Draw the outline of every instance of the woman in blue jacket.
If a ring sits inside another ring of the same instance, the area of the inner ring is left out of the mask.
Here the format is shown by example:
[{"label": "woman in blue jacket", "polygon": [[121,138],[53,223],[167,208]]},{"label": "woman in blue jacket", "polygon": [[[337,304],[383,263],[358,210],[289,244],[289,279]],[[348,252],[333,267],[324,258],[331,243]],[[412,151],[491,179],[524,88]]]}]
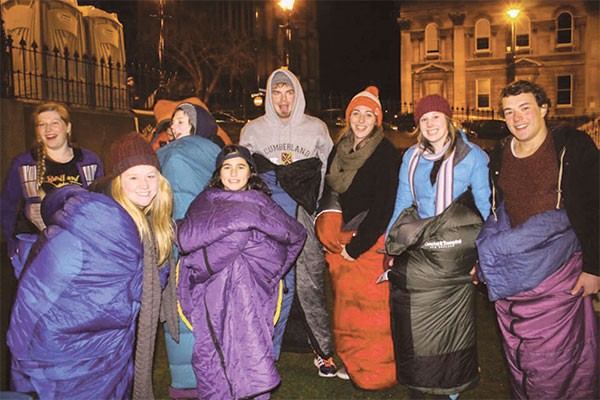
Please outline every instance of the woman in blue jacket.
[{"label": "woman in blue jacket", "polygon": [[473,386],[478,380],[477,358],[473,299],[474,291],[470,274],[477,258],[474,240],[490,210],[490,187],[488,181],[487,155],[477,146],[469,142],[463,132],[456,128],[451,121],[452,111],[447,101],[439,95],[427,95],[417,103],[414,115],[419,141],[405,152],[399,175],[399,183],[393,215],[388,227],[386,251],[396,257],[388,275],[391,282],[392,331],[395,348],[398,380],[409,387],[412,396],[418,398],[425,393],[457,397],[459,393]]}]

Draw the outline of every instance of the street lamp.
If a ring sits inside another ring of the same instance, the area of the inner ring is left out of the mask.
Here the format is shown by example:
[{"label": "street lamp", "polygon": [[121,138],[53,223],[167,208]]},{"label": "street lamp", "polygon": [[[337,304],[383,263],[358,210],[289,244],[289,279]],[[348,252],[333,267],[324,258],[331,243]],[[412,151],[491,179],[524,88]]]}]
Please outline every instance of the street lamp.
[{"label": "street lamp", "polygon": [[279,25],[284,31],[284,66],[289,68],[290,62],[290,52],[292,36],[292,30],[290,22],[290,17],[294,4],[294,0],[280,0],[278,4],[282,9],[285,13],[286,17],[286,25]]},{"label": "street lamp", "polygon": [[507,14],[511,22],[511,36],[510,57],[507,70],[507,82],[509,84],[515,80],[516,70],[515,57],[516,59],[516,34],[515,23],[520,13],[520,9],[513,7],[506,11]]}]

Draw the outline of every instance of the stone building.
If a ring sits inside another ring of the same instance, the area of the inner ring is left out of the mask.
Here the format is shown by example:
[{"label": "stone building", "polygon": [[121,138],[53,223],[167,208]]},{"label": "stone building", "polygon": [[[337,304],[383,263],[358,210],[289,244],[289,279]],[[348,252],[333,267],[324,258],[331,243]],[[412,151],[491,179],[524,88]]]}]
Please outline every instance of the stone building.
[{"label": "stone building", "polygon": [[[543,85],[552,101],[551,117],[596,116],[600,113],[600,3],[595,0],[564,0],[560,1],[524,0],[516,4],[505,1],[487,0],[483,1],[451,1],[401,2],[398,21],[401,38],[400,53],[401,103],[403,112],[411,112],[414,103],[424,95],[437,93],[447,98],[455,108],[487,112],[492,116],[497,116],[500,91],[511,79],[527,79]],[[511,20],[506,12],[513,6],[521,11],[516,19]],[[511,45],[514,41],[514,52]]]}]

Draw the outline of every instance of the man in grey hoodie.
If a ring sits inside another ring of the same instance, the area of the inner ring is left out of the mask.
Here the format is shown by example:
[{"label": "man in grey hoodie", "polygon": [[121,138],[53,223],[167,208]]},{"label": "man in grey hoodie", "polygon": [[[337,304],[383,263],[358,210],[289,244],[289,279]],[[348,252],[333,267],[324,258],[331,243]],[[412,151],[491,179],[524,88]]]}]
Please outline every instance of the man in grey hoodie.
[{"label": "man in grey hoodie", "polygon": [[305,114],[306,101],[299,79],[290,71],[282,68],[273,72],[268,79],[265,114],[247,123],[241,131],[240,145],[247,147],[255,156],[259,171],[273,192],[272,198],[289,214],[297,218],[307,230],[308,237],[295,265],[284,277],[284,292],[280,317],[275,327],[274,340],[275,358],[279,359],[283,335],[291,307],[295,289],[304,316],[310,340],[315,356],[315,364],[319,369],[319,375],[323,377],[338,377],[348,379],[343,370],[338,371],[333,359],[333,343],[326,304],[324,282],[324,270],[326,266],[322,249],[314,231],[314,211],[322,190],[328,157],[333,145],[327,127],[323,121]]}]

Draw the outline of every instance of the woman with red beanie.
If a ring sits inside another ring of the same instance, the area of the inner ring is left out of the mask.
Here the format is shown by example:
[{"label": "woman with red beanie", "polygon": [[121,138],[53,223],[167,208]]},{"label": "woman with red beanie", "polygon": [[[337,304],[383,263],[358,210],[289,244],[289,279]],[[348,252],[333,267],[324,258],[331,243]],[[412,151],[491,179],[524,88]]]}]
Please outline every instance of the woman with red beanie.
[{"label": "woman with red beanie", "polygon": [[477,258],[474,240],[490,210],[490,188],[488,180],[488,157],[479,147],[469,142],[464,133],[454,126],[451,119],[452,111],[446,99],[438,95],[427,95],[416,104],[414,116],[417,127],[418,142],[406,151],[399,174],[399,184],[393,215],[389,223],[386,244],[386,253],[395,257],[387,276],[391,284],[392,329],[396,358],[397,375],[400,383],[407,385],[413,398],[423,398],[424,393],[448,396],[454,400],[461,392],[474,386],[478,379],[478,372],[474,308],[474,288],[470,274]]},{"label": "woman with red beanie", "polygon": [[360,388],[373,390],[389,388],[396,384],[395,368],[389,316],[389,288],[387,283],[377,284],[377,280],[382,271],[384,235],[386,226],[392,214],[398,179],[399,159],[397,151],[384,136],[382,126],[382,110],[377,87],[370,86],[352,98],[346,110],[346,126],[329,156],[324,193],[321,199],[316,222],[316,233],[325,248],[334,295],[333,316],[333,330],[336,348],[350,379]]}]

